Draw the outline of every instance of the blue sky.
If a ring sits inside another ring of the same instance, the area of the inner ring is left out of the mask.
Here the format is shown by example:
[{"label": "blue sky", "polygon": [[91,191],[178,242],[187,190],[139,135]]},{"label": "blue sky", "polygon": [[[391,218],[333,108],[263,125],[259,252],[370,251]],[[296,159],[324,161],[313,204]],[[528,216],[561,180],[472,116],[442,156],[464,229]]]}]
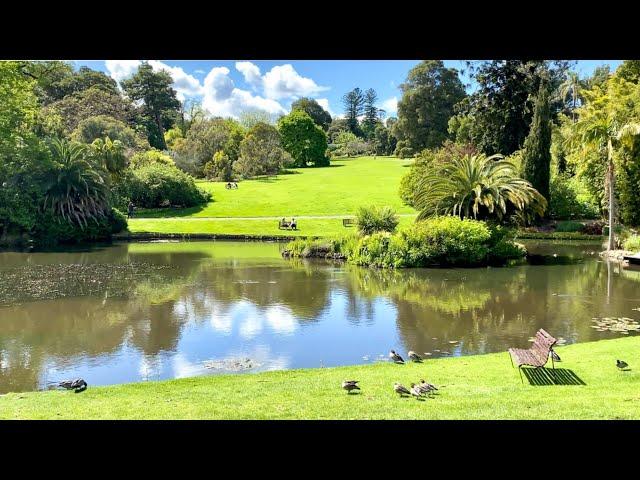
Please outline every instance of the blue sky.
[{"label": "blue sky", "polygon": [[[168,71],[174,79],[174,85],[181,99],[191,98],[202,102],[204,108],[214,115],[227,116],[236,116],[244,110],[257,109],[265,110],[275,115],[288,112],[292,101],[302,96],[313,97],[334,116],[342,113],[341,96],[355,87],[375,89],[378,94],[380,108],[386,110],[388,116],[395,115],[397,101],[401,96],[398,86],[404,81],[408,72],[420,60],[329,60],[291,61],[286,60],[260,61],[199,60],[195,61],[149,60],[154,68]],[[85,65],[105,72],[119,81],[132,75],[141,61],[130,60],[76,61],[77,66]],[[579,60],[574,68],[582,76],[590,75],[598,65],[609,64],[613,71],[620,64],[621,60]],[[444,60],[445,65],[459,70],[464,67],[461,60]],[[470,83],[465,74],[462,79],[464,83]]]}]

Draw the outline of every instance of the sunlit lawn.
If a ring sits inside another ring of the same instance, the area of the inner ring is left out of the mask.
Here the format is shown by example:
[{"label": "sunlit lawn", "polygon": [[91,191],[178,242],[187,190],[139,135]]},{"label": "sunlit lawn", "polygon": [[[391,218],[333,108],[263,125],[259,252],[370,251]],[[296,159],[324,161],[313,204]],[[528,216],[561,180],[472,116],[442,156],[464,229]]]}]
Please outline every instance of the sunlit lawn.
[{"label": "sunlit lawn", "polygon": [[[428,360],[421,364],[400,365],[381,363],[360,366],[268,372],[256,374],[213,376],[102,387],[92,387],[79,395],[68,391],[16,393],[0,396],[0,418],[9,419],[290,419],[640,419],[640,336],[559,347],[557,351],[564,360],[555,367],[572,371],[585,385],[531,385],[527,380],[522,384],[506,353]],[[408,398],[398,398],[391,388],[396,380],[407,386],[421,377],[440,386],[439,395],[424,401]],[[349,395],[339,387],[343,379],[361,380],[362,392]],[[625,359],[633,369],[626,372],[618,371],[614,363],[617,358]]]}]

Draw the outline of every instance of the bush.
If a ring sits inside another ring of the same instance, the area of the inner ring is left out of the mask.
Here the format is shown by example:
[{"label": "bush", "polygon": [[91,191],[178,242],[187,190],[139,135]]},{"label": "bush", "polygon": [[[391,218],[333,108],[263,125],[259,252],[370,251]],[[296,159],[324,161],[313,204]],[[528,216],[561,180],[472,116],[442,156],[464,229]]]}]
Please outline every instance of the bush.
[{"label": "bush", "polygon": [[632,235],[625,240],[623,245],[625,250],[636,252],[640,252],[640,235]]},{"label": "bush", "polygon": [[153,164],[157,164],[175,168],[175,162],[170,156],[156,149],[152,149],[147,151],[137,153],[131,157],[129,164],[130,168],[134,169]]},{"label": "bush", "polygon": [[104,217],[99,218],[97,222],[92,220],[88,221],[88,225],[84,228],[55,216],[50,212],[42,213],[36,226],[32,233],[34,240],[37,245],[46,246],[58,244],[70,244],[97,241],[106,241],[110,240],[112,234],[119,233],[127,228],[127,221],[124,215],[116,209],[112,209],[109,214]]},{"label": "bush", "polygon": [[583,223],[574,221],[561,221],[556,226],[556,232],[582,232],[585,226]]},{"label": "bush", "polygon": [[175,167],[169,167],[155,163],[135,169],[124,180],[124,184],[119,189],[121,197],[127,196],[136,206],[146,208],[154,208],[170,206],[190,207],[203,204],[210,200],[211,195],[197,187],[192,177]]},{"label": "bush", "polygon": [[582,218],[592,219],[598,217],[598,207],[592,200],[585,186],[581,184],[577,177],[569,177],[565,175],[557,175],[550,181],[550,216],[559,219]]},{"label": "bush", "polygon": [[360,207],[356,215],[356,224],[359,232],[363,235],[368,235],[377,232],[385,231],[386,232],[394,232],[399,222],[394,210],[390,207],[386,206],[382,207],[368,206],[370,207]]},{"label": "bush", "polygon": [[604,222],[600,221],[596,222],[585,224],[581,231],[583,233],[589,235],[601,235],[603,234]]}]

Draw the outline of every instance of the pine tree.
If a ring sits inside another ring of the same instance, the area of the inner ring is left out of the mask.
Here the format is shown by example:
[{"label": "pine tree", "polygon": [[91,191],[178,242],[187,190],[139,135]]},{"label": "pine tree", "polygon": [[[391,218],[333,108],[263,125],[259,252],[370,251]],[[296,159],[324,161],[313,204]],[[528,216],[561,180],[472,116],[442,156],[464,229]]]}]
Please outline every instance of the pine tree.
[{"label": "pine tree", "polygon": [[373,137],[376,126],[379,121],[379,110],[376,106],[377,98],[377,94],[374,89],[371,88],[366,90],[364,96],[364,118],[362,124],[362,129],[367,139]]},{"label": "pine tree", "polygon": [[358,117],[364,112],[364,96],[360,88],[356,87],[355,89],[347,93],[343,97],[343,103],[345,110],[345,116],[349,130],[359,137],[362,133],[359,126]]},{"label": "pine tree", "polygon": [[538,94],[535,103],[533,117],[529,133],[524,142],[522,160],[523,177],[531,183],[535,189],[548,200],[549,196],[550,169],[551,157],[550,146],[551,148],[551,124],[549,98],[549,92],[545,83],[541,82]]}]

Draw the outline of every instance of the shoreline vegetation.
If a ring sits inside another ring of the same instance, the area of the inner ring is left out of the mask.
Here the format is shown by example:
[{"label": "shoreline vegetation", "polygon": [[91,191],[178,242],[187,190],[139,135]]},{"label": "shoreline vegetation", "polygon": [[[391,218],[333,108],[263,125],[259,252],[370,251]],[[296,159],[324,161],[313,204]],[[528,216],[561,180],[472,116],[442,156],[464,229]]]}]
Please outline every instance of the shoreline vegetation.
[{"label": "shoreline vegetation", "polygon": [[[507,352],[433,359],[404,365],[382,362],[366,365],[272,371],[250,374],[228,374],[94,387],[88,378],[89,388],[80,394],[64,391],[10,393],[0,396],[0,419],[545,419],[640,419],[640,399],[637,388],[640,372],[632,362],[640,345],[640,336],[566,345],[555,349],[563,360],[554,368],[524,371],[522,383],[517,370],[512,366]],[[439,387],[438,394],[424,401],[417,401],[412,397],[399,398],[392,388],[394,381],[407,385],[422,378]],[[350,395],[341,389],[341,381],[356,378],[362,390]],[[616,369],[616,358],[628,359],[632,368],[628,372]]]}]

